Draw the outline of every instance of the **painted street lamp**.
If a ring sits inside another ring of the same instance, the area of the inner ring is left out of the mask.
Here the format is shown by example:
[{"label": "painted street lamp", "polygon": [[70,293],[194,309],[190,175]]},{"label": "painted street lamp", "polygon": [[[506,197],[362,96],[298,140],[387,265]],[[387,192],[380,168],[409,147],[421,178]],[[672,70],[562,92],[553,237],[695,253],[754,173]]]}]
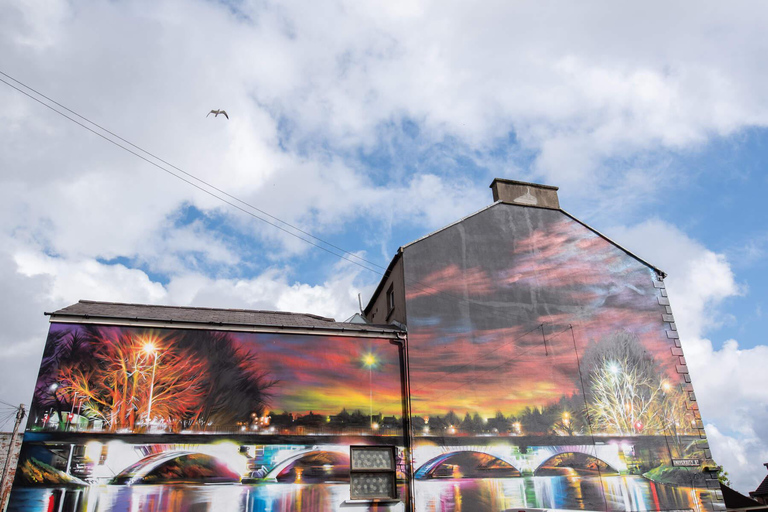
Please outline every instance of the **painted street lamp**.
[{"label": "painted street lamp", "polygon": [[153,393],[155,377],[158,355],[158,350],[153,342],[150,341],[145,343],[143,347],[143,351],[148,355],[154,356],[153,367],[150,388],[149,400],[148,404],[147,417],[147,423],[150,424],[151,422],[151,410],[153,397]]},{"label": "painted street lamp", "polygon": [[369,423],[372,429],[374,429],[373,424],[374,426],[372,411],[372,371],[373,367],[377,365],[378,362],[374,353],[368,351],[363,357],[362,361],[364,366],[368,368],[369,372]]}]

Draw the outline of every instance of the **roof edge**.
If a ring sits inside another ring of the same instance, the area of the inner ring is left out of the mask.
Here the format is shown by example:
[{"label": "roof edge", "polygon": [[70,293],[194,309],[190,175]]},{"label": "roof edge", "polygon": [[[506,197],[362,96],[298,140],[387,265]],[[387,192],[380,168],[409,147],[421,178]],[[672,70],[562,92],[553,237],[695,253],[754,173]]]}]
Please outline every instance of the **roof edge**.
[{"label": "roof edge", "polygon": [[[516,185],[531,186],[543,189],[551,190],[555,191],[559,190],[559,187],[550,185],[541,184],[539,183],[527,182],[516,180],[500,178],[494,178],[493,182],[498,182],[508,184]],[[493,187],[493,183],[492,184],[488,187]]]},{"label": "roof edge", "polygon": [[61,314],[55,312],[51,313],[46,312],[50,323],[80,323],[96,325],[122,326],[203,330],[208,329],[241,332],[251,332],[320,335],[379,338],[395,338],[403,330],[395,327],[365,324],[366,329],[360,329],[355,323],[348,326],[306,327],[276,325],[244,324],[238,324],[219,322],[206,322],[162,320],[142,318],[138,317],[132,318],[118,317],[103,315],[87,315],[67,313]]},{"label": "roof edge", "polygon": [[[231,312],[254,313],[274,314],[283,315],[299,315],[308,317],[323,321],[332,322],[336,322],[335,318],[325,317],[309,313],[302,313],[281,311],[259,310],[224,308],[201,307],[195,306],[179,306],[151,304],[99,301],[82,299],[77,303],[90,304],[115,305],[118,306],[132,306],[158,308],[171,309],[190,309],[210,311],[226,311]],[[45,312],[44,315],[63,314],[72,314],[63,311],[66,307],[53,312]]]},{"label": "roof edge", "polygon": [[[528,205],[512,203],[499,200],[483,208],[439,229],[429,233],[411,242],[400,247],[400,252],[409,247],[423,240],[439,233],[487,210],[497,205],[502,204],[524,208],[533,208],[546,209],[560,212],[582,225],[608,242],[643,264],[652,269],[663,278],[667,278],[667,273],[659,268],[640,257],[585,222],[579,219],[562,208],[553,208],[534,205]],[[524,182],[514,182],[518,184]],[[511,182],[513,180],[506,180]]]},{"label": "roof edge", "polygon": [[367,304],[363,310],[363,315],[366,317],[373,305],[374,300],[380,293],[386,281],[389,277],[397,261],[402,257],[404,246],[398,247],[398,249],[394,257],[392,258],[370,298]]},{"label": "roof edge", "polygon": [[561,208],[560,207],[559,211],[588,229],[627,254],[652,269],[663,278],[667,278],[667,273],[659,268],[633,253],[633,252],[624,247],[593,227]]},{"label": "roof edge", "polygon": [[[500,200],[494,202],[487,206],[486,206],[479,210],[469,214],[449,224],[427,234],[400,247],[401,251],[425,239],[437,234],[454,226],[493,207],[499,204],[510,204]],[[517,205],[520,206],[529,206],[527,205]]]}]

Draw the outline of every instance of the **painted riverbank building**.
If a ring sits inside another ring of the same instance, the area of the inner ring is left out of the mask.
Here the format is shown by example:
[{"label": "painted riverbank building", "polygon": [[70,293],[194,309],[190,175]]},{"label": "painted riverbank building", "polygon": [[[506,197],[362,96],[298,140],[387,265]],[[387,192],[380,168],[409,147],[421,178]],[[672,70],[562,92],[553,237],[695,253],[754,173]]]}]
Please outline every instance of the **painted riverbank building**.
[{"label": "painted riverbank building", "polygon": [[345,323],[308,314],[134,305],[83,301],[50,314],[51,323],[9,506],[10,511],[310,511],[343,510],[492,511],[534,509],[563,510],[721,510],[722,499],[664,283],[665,274],[562,210],[554,187],[496,179],[492,184],[494,204],[399,249],[363,314]]}]

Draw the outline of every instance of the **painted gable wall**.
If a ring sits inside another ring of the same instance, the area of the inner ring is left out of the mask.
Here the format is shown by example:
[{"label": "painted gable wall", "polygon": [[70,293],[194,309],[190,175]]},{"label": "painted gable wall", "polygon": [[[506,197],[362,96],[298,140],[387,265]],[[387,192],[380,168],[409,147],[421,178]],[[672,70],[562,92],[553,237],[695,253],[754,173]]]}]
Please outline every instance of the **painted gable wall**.
[{"label": "painted gable wall", "polygon": [[485,505],[477,510],[495,510],[509,506],[572,509],[614,509],[651,510],[718,506],[716,497],[705,490],[714,483],[702,467],[712,465],[689,381],[663,283],[654,270],[558,210],[499,204],[405,248],[404,259],[410,356],[412,405],[416,432],[417,503],[439,501],[456,492],[467,501],[483,496]]}]

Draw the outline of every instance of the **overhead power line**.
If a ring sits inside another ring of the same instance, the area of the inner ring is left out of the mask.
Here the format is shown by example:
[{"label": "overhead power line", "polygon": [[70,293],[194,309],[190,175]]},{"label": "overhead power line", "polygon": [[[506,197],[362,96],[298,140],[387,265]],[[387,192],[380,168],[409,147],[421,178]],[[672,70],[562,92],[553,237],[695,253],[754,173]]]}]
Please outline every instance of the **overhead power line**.
[{"label": "overhead power line", "polygon": [[[60,111],[23,90],[0,78],[0,81],[37,102],[85,129],[118,147],[128,152],[163,171],[209,195],[241,211],[286,233],[335,256],[350,262],[370,271],[380,274],[382,273],[366,266],[345,256],[346,254],[371,264],[380,268],[385,268],[377,264],[372,263],[348,251],[341,249],[342,254],[339,254],[330,249],[296,234],[274,222],[259,216],[199,185],[167,169],[166,168],[95,130]],[[188,173],[183,172],[196,180],[218,191],[219,189],[212,186]],[[278,219],[278,221],[299,231],[306,233],[286,222]],[[335,246],[317,237],[310,235],[321,242],[335,248]],[[34,89],[28,87],[21,82],[12,78],[10,78],[30,90],[34,91]],[[130,143],[127,143],[137,148],[146,154],[151,156],[151,153],[145,151]],[[257,209],[238,199],[236,200],[252,208]],[[0,71],[3,76],[10,76],[5,73]],[[99,126],[94,123],[87,121],[95,126]],[[229,197],[235,197],[228,194],[224,193]],[[270,217],[277,219],[276,217],[270,215]],[[78,115],[83,119],[87,119]],[[122,140],[126,140],[119,137]]]},{"label": "overhead power line", "polygon": [[18,406],[11,404],[2,400],[0,400],[0,404],[7,405],[5,406],[12,407],[14,410],[18,408]]},{"label": "overhead power line", "polygon": [[[285,233],[341,259],[349,262],[385,278],[389,276],[386,267],[370,261],[295,226],[205,181],[157,156],[40,92],[8,74],[0,70],[1,75],[102,131],[103,133],[90,127],[26,91],[0,77],[1,82],[70,121],[153,166],[238,210],[278,229]],[[417,288],[444,299],[453,299],[470,305],[476,301],[457,296],[445,291],[436,289],[417,280],[404,279]],[[184,175],[177,174],[157,162],[164,164]],[[484,307],[498,308],[503,306],[483,304]],[[126,144],[124,145],[104,134],[105,133]],[[252,209],[262,215],[257,214],[244,207]]]},{"label": "overhead power line", "polygon": [[[0,70],[0,74],[27,89],[85,121],[143,153],[195,180],[233,200],[250,208],[288,227],[313,239],[366,263],[385,270],[383,266],[367,260],[351,252],[320,238],[245,201],[186,171],[137,145],[51,98]],[[49,106],[28,94],[26,95],[46,106]],[[20,92],[24,92],[4,81]],[[71,118],[64,116],[75,122]]]}]

